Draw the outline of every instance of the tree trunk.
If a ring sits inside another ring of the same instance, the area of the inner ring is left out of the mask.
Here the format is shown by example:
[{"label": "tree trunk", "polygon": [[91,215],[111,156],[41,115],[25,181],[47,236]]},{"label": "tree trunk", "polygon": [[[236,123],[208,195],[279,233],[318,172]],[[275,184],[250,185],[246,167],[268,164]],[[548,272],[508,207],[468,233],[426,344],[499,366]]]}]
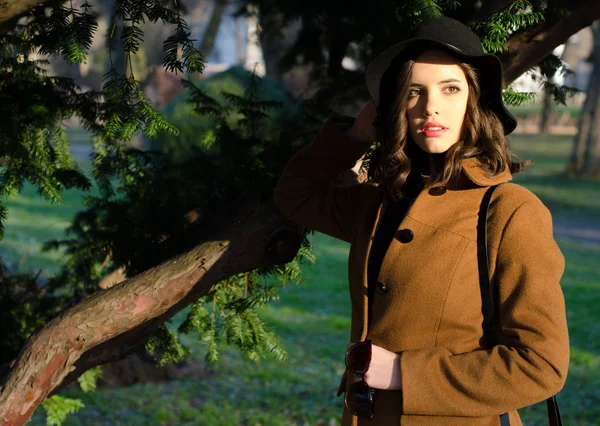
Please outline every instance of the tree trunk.
[{"label": "tree trunk", "polygon": [[568,167],[568,171],[575,174],[581,174],[583,169],[583,163],[585,148],[592,123],[593,113],[598,95],[598,90],[599,86],[597,82],[593,82],[596,78],[592,72],[589,80],[587,93],[581,114],[578,121],[578,132],[574,140],[570,161]]},{"label": "tree trunk", "polygon": [[245,61],[245,47],[247,42],[245,30],[245,26],[243,18],[237,18],[235,24],[236,53],[236,60],[238,64],[243,64]]},{"label": "tree trunk", "polygon": [[290,49],[294,44],[302,27],[302,23],[300,19],[284,24],[282,15],[266,14],[259,14],[259,22],[262,30],[260,34],[260,40],[266,72],[266,76],[273,80],[280,81],[284,81],[284,73],[279,65],[279,61]]},{"label": "tree trunk", "polygon": [[543,98],[542,113],[540,122],[539,133],[542,135],[547,135],[550,133],[549,128],[553,118],[554,114],[554,101],[553,96],[551,91],[545,88],[543,94]]},{"label": "tree trunk", "polygon": [[594,36],[594,45],[592,54],[593,68],[588,85],[587,93],[582,112],[579,121],[578,132],[574,140],[568,171],[580,176],[593,176],[597,177],[600,173],[600,108],[598,107],[600,98],[600,23],[596,22],[592,27]]},{"label": "tree trunk", "polygon": [[[290,262],[297,253],[304,230],[283,218],[272,202],[262,205],[252,205],[242,210],[239,215],[213,228],[224,230],[216,235],[198,236],[199,242],[195,248],[104,291],[100,291],[52,320],[28,340],[18,357],[10,366],[0,389],[0,424],[21,425],[29,419],[38,405],[42,402],[64,381],[63,385],[93,366],[119,359],[135,350],[157,327],[210,290],[213,285],[232,275],[272,265]],[[226,222],[235,225],[225,226]]]},{"label": "tree trunk", "polygon": [[210,20],[205,30],[199,49],[206,59],[210,54],[214,47],[216,36],[217,35],[228,0],[214,0],[213,9]]},{"label": "tree trunk", "polygon": [[[555,117],[554,110],[555,112],[555,103],[552,95],[549,91],[544,91],[543,98],[543,106],[539,132],[540,134],[545,135],[550,134],[550,125]],[[580,45],[572,41],[574,37],[570,37],[568,41],[566,42],[560,59],[563,61],[573,70],[575,69],[579,61],[580,56]]]}]

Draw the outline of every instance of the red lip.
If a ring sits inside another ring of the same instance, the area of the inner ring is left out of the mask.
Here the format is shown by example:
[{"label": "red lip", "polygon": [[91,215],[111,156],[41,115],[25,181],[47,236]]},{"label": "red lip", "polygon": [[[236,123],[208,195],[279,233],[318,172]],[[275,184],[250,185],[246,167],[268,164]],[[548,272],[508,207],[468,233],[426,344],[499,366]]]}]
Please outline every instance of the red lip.
[{"label": "red lip", "polygon": [[441,127],[443,131],[447,129],[447,127],[439,123],[435,122],[427,122],[425,123],[424,123],[421,129],[423,132],[425,128],[432,127]]},{"label": "red lip", "polygon": [[[427,122],[422,126],[421,130],[425,137],[438,137],[443,135],[448,129],[448,128],[436,122]],[[440,127],[440,129],[438,130],[433,130],[428,128],[430,127]]]}]

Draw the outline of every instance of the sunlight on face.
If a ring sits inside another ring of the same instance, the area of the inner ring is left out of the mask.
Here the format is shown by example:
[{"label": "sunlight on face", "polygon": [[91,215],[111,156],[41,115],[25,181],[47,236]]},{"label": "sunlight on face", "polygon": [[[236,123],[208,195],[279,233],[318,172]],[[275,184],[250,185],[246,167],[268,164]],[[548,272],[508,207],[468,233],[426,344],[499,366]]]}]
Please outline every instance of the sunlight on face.
[{"label": "sunlight on face", "polygon": [[449,148],[459,140],[467,105],[469,89],[465,74],[459,66],[460,61],[440,50],[427,50],[418,57],[413,65],[412,74],[408,96],[407,115],[410,134],[417,145],[425,152],[434,154],[446,152]]}]

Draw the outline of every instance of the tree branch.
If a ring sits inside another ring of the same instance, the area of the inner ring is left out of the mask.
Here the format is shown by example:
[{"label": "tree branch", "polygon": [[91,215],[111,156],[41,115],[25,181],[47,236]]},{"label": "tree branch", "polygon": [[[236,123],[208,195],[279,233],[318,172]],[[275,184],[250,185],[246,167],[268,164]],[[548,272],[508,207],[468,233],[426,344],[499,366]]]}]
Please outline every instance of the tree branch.
[{"label": "tree branch", "polygon": [[283,218],[272,201],[266,204],[249,204],[237,218],[230,218],[225,222],[235,225],[211,227],[222,232],[197,236],[198,244],[194,248],[111,288],[97,293],[56,317],[27,341],[16,360],[11,363],[6,379],[0,386],[0,424],[22,425],[30,418],[36,407],[48,397],[62,382],[63,386],[90,367],[122,358],[141,345],[155,328],[206,293],[217,283],[227,277],[259,268],[290,262],[298,251],[304,230]]},{"label": "tree branch", "polygon": [[0,0],[0,34],[5,34],[13,29],[19,19],[33,12],[33,10],[42,7],[51,6],[55,4],[63,3],[66,0]]},{"label": "tree branch", "polygon": [[547,17],[545,21],[537,25],[515,33],[508,40],[508,51],[499,56],[503,64],[504,72],[504,86],[508,85],[522,74],[536,65],[546,56],[552,52],[556,47],[566,42],[571,35],[590,25],[596,20],[600,18],[600,2],[589,2],[585,0],[574,0],[571,15],[561,17],[555,16]]}]

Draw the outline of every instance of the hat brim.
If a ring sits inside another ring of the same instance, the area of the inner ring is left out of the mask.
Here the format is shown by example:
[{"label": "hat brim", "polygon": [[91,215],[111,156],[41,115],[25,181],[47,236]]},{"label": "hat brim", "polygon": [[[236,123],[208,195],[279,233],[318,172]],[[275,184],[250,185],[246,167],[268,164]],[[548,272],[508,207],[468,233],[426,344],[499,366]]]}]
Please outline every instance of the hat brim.
[{"label": "hat brim", "polygon": [[448,52],[463,62],[473,65],[479,72],[480,84],[482,96],[482,105],[487,107],[496,113],[503,125],[505,135],[510,134],[517,127],[517,121],[514,117],[506,108],[502,99],[502,65],[497,56],[489,54],[474,55],[465,53],[455,46],[435,40],[424,38],[414,38],[396,44],[388,48],[371,60],[366,67],[365,77],[368,90],[378,109],[380,97],[381,81],[386,70],[395,62],[413,58],[416,53],[429,49],[437,48]]}]

